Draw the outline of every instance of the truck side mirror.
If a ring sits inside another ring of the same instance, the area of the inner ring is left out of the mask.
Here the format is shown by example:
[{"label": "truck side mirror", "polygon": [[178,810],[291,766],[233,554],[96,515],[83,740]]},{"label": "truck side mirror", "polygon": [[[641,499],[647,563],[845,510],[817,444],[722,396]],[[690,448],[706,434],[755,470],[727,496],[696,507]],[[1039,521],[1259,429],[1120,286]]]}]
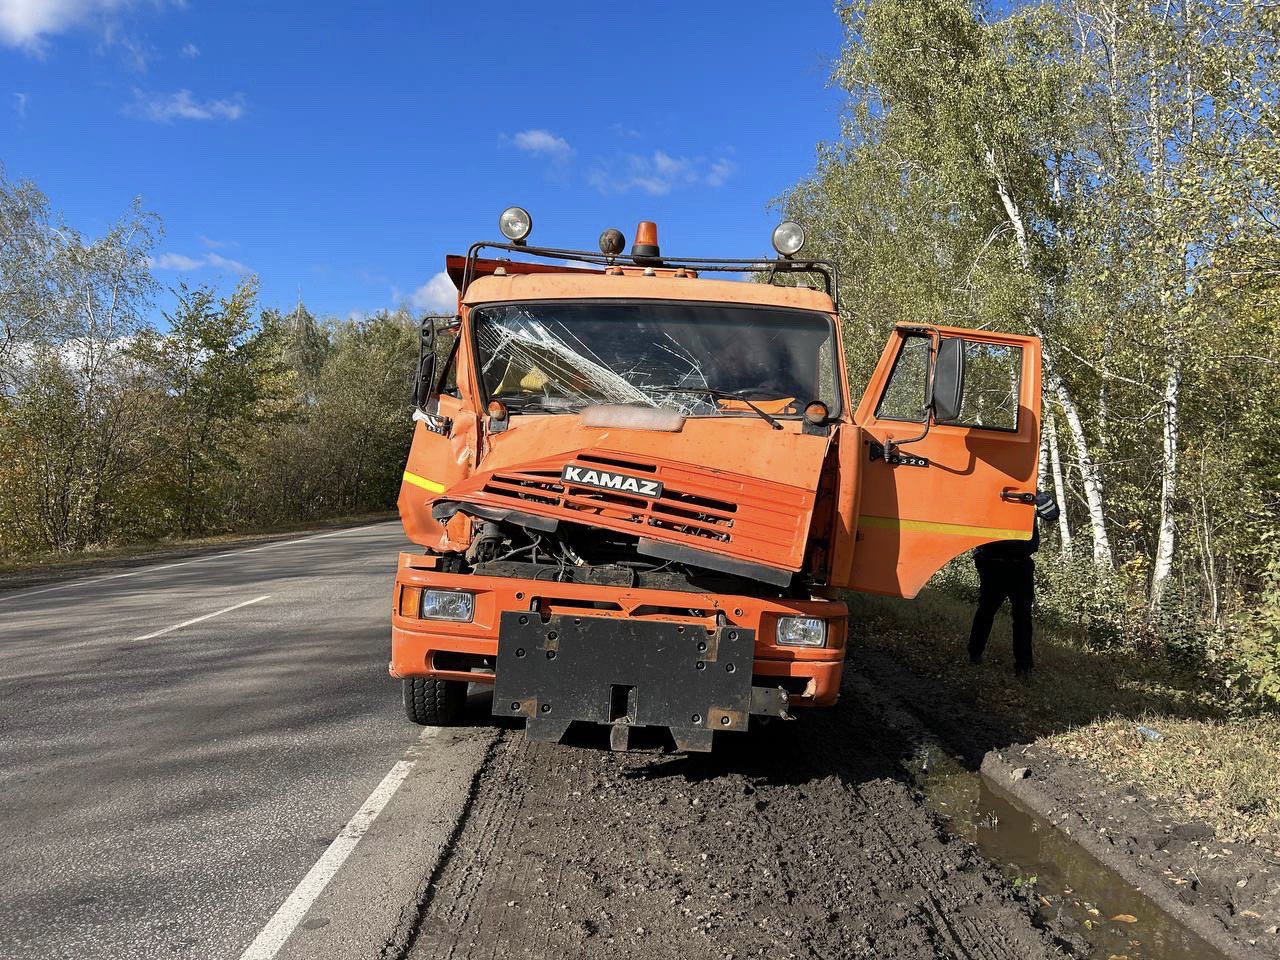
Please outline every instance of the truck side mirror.
[{"label": "truck side mirror", "polygon": [[418,364],[415,373],[411,402],[416,407],[428,413],[433,413],[434,402],[437,398],[441,381],[440,359],[438,351],[438,339],[441,328],[439,322],[444,320],[444,329],[448,330],[452,324],[457,322],[458,317],[442,316],[427,316],[422,319],[420,327]]},{"label": "truck side mirror", "polygon": [[928,404],[936,423],[952,422],[959,417],[962,408],[964,385],[965,365],[964,342],[960,337],[941,338],[936,354]]},{"label": "truck side mirror", "polygon": [[436,363],[435,346],[435,317],[426,317],[421,321],[419,341],[419,353],[411,400],[415,407],[423,410],[428,402],[436,379],[435,374]]}]

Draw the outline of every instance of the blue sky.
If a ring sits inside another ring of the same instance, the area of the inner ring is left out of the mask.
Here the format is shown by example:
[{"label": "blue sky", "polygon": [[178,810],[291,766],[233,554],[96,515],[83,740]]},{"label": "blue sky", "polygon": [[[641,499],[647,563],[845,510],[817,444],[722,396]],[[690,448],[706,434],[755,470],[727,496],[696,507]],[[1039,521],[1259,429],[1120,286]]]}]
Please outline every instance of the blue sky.
[{"label": "blue sky", "polygon": [[677,4],[392,2],[384,0],[0,0],[0,159],[11,177],[32,178],[72,223],[89,233],[101,231],[136,195],[163,218],[166,232],[156,254],[157,279],[228,286],[244,271],[261,277],[263,304],[291,305],[300,292],[312,309],[344,316],[404,302],[435,309],[449,299],[438,277],[444,254],[496,236],[500,209],[516,202],[532,211],[535,243],[592,249],[602,228],[615,225],[630,236],[638,219],[656,219],[667,253],[753,256],[769,251],[770,200],[812,168],[816,142],[838,136],[841,96],[826,83],[842,37],[830,0]]}]

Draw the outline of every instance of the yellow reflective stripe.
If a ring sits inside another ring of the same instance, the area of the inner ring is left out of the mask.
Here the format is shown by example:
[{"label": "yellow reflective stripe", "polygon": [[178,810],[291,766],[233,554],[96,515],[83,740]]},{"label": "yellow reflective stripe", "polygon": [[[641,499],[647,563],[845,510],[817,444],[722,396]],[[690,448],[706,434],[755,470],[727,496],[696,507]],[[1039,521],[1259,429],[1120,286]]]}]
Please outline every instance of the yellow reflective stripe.
[{"label": "yellow reflective stripe", "polygon": [[859,526],[863,528],[880,529],[895,529],[960,536],[1007,540],[1031,540],[1032,532],[1026,531],[906,519],[863,515],[859,519]]},{"label": "yellow reflective stripe", "polygon": [[425,489],[434,493],[439,493],[445,490],[444,485],[420,476],[406,470],[403,474],[404,481]]}]

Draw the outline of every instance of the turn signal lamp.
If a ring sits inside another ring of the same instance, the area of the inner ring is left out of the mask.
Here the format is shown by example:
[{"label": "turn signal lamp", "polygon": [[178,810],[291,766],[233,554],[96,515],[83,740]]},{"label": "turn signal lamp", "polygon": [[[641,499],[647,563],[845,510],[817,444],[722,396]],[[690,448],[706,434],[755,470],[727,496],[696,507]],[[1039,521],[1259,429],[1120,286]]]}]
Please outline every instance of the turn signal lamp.
[{"label": "turn signal lamp", "polygon": [[806,406],[804,410],[804,419],[811,424],[819,426],[826,423],[830,415],[828,407],[821,401],[813,401]]},{"label": "turn signal lamp", "polygon": [[499,227],[502,234],[515,244],[523,244],[531,231],[532,225],[531,215],[524,209],[517,206],[512,206],[503,211],[499,219]]},{"label": "turn signal lamp", "polygon": [[487,406],[488,415],[495,420],[503,420],[507,419],[509,411],[505,404],[500,401],[495,399],[490,401]]},{"label": "turn signal lamp", "polygon": [[772,235],[772,243],[776,251],[781,257],[790,258],[800,251],[804,245],[806,239],[804,230],[800,224],[793,221],[784,221],[775,228]]}]

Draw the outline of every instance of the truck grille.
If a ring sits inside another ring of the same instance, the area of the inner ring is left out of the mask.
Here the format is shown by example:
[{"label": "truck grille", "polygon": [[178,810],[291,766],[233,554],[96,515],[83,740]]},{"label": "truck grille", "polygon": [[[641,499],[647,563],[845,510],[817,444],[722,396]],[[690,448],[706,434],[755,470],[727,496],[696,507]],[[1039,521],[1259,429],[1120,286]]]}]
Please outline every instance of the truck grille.
[{"label": "truck grille", "polygon": [[566,463],[660,480],[664,488],[657,498],[563,482],[560,473],[566,462],[564,454],[479,476],[449,493],[458,499],[498,507],[503,506],[691,547],[794,570],[801,566],[805,535],[813,504],[813,492],[741,475],[694,469],[684,465],[598,452],[581,452],[569,458]]}]

